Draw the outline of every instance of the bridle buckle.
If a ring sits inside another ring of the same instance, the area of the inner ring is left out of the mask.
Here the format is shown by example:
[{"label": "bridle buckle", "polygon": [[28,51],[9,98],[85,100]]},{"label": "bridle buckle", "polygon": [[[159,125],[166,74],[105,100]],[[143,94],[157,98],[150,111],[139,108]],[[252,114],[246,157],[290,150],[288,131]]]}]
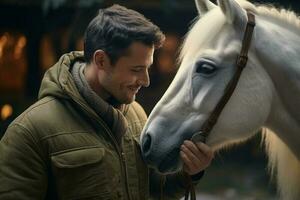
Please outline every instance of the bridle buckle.
[{"label": "bridle buckle", "polygon": [[245,67],[247,63],[248,59],[248,57],[244,55],[241,55],[238,57],[237,64],[239,67]]}]

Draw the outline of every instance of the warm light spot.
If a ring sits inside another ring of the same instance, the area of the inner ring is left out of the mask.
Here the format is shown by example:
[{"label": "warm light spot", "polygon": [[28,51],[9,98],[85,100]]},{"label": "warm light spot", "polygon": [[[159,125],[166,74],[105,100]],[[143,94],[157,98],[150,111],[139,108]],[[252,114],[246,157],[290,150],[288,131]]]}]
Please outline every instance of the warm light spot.
[{"label": "warm light spot", "polygon": [[7,42],[9,34],[8,36],[8,33],[5,33],[0,39],[0,44],[5,44]]},{"label": "warm light spot", "polygon": [[25,46],[27,41],[25,36],[21,36],[18,40],[14,50],[14,58],[17,59],[21,58],[23,49]]},{"label": "warm light spot", "polygon": [[166,39],[164,44],[162,48],[167,51],[175,52],[177,49],[179,45],[179,37],[176,35],[171,34],[167,34],[166,37]]},{"label": "warm light spot", "polygon": [[[19,32],[7,32],[0,34],[1,53],[0,62],[0,91],[11,92],[11,91],[16,92],[22,92],[25,86],[24,82],[25,83],[27,71],[27,61],[28,59],[26,55],[26,47],[28,44],[27,37],[26,39],[25,35]],[[1,119],[1,103],[0,105],[0,121]]]},{"label": "warm light spot", "polygon": [[176,58],[176,53],[178,49],[179,43],[179,38],[177,35],[171,34],[166,34],[166,39],[164,45],[160,50],[160,52],[157,57],[158,59],[158,66],[160,73],[164,74],[168,74],[173,72],[177,69],[175,68],[176,62],[175,64]]},{"label": "warm light spot", "polygon": [[76,50],[79,51],[83,51],[84,47],[84,40],[82,36],[81,38],[79,38],[76,42]]},{"label": "warm light spot", "polygon": [[8,35],[7,37],[8,34],[7,33],[3,35],[0,39],[0,59],[3,55],[3,50],[8,40]]},{"label": "warm light spot", "polygon": [[1,110],[1,119],[4,120],[5,120],[13,114],[13,109],[11,105],[7,104],[3,105],[3,106]]},{"label": "warm light spot", "polygon": [[174,65],[175,66],[173,55],[170,55],[167,53],[162,52],[159,56],[159,60],[158,61],[160,72],[165,74],[166,73],[170,73],[175,69]]},{"label": "warm light spot", "polygon": [[27,41],[27,40],[25,36],[21,36],[18,41],[17,43],[17,47],[18,46],[22,48],[26,45]]},{"label": "warm light spot", "polygon": [[45,71],[49,68],[54,64],[55,64],[56,60],[55,49],[53,45],[53,42],[51,38],[50,34],[46,34],[42,37],[40,45],[40,60],[40,66],[42,67],[43,71]]}]

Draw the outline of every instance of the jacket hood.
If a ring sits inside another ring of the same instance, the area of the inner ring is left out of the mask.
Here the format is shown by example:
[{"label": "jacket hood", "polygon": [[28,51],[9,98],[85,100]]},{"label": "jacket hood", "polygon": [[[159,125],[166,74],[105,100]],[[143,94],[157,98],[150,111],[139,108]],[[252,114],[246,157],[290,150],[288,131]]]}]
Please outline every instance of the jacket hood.
[{"label": "jacket hood", "polygon": [[82,51],[74,51],[63,55],[56,64],[47,70],[42,80],[41,86],[39,92],[38,99],[42,99],[42,98],[47,96],[51,96],[59,98],[70,98],[70,95],[73,96],[80,98],[81,97],[71,75],[70,69],[76,61],[84,62],[84,56]]}]

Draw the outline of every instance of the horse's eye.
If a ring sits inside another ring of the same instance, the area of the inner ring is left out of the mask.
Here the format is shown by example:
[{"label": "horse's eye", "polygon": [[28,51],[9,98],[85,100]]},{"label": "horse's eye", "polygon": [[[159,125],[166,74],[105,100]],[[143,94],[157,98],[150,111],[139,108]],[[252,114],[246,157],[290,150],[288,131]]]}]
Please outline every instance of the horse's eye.
[{"label": "horse's eye", "polygon": [[210,63],[204,62],[201,62],[197,63],[196,69],[196,73],[200,73],[204,75],[209,75],[213,74],[216,70],[216,69],[215,65],[214,65]]}]

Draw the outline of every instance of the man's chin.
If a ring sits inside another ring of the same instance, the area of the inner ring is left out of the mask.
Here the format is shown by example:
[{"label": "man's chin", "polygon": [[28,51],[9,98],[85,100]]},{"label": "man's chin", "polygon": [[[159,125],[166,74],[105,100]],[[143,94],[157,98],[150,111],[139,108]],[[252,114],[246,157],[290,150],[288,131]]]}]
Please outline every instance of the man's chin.
[{"label": "man's chin", "polygon": [[119,100],[120,104],[130,104],[134,101],[135,101],[136,96],[134,95],[132,96],[125,96],[127,97],[120,99],[122,98],[117,99],[118,102]]},{"label": "man's chin", "polygon": [[135,94],[133,97],[129,98],[127,98],[124,102],[124,104],[131,104],[134,100],[135,102]]}]

